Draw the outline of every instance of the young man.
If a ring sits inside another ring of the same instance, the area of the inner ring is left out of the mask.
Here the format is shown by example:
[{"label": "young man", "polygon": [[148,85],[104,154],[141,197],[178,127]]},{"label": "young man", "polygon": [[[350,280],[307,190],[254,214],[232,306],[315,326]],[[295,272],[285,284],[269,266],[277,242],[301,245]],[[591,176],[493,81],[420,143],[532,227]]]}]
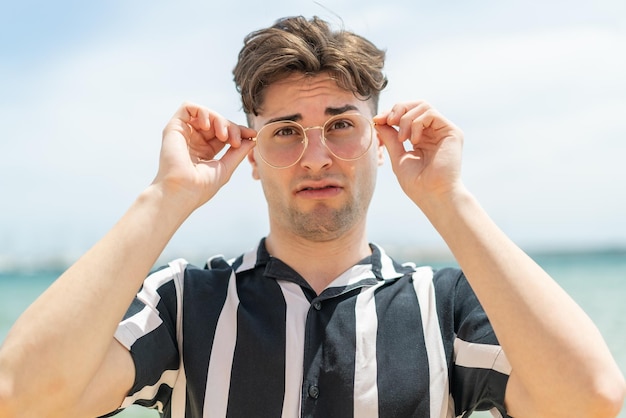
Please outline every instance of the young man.
[{"label": "young man", "polygon": [[[617,415],[624,397],[624,380],[595,326],[563,290],[496,227],[460,180],[462,132],[425,102],[399,103],[389,111],[377,115],[377,97],[387,82],[382,74],[384,53],[362,37],[346,32],[332,32],[322,20],[290,17],[247,37],[234,72],[250,127],[242,127],[199,105],[183,104],[164,129],[159,169],[154,182],[144,191],[116,226],[52,285],[18,320],[0,352],[0,417],[90,417],[108,414],[132,403],[158,408],[167,417],[231,416],[294,417],[463,417],[478,409],[492,409],[495,416],[534,417],[608,417]],[[212,198],[246,156],[262,185],[269,209],[270,232],[255,249],[232,261],[213,257],[202,270],[177,260],[143,280],[173,233],[194,210]],[[366,215],[385,148],[402,188],[444,238],[463,270],[438,270],[395,263],[380,248],[366,241]],[[213,158],[228,144],[229,148],[218,161]]]}]

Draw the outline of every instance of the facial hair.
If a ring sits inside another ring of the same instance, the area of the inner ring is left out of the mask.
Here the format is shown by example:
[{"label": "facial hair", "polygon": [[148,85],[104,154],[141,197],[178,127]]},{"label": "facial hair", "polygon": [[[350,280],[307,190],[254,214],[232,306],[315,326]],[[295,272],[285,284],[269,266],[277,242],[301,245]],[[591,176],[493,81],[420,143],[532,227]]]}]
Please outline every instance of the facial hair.
[{"label": "facial hair", "polygon": [[297,235],[312,242],[323,242],[335,239],[342,235],[347,231],[361,218],[365,215],[363,210],[352,202],[344,205],[338,208],[333,208],[321,203],[317,205],[311,210],[304,212],[293,207],[289,208],[285,214],[288,218],[293,232]]},{"label": "facial hair", "polygon": [[[321,201],[304,208],[291,198],[280,192],[284,185],[273,181],[271,177],[263,178],[262,185],[268,206],[271,225],[275,228],[313,242],[327,242],[339,238],[360,225],[365,226],[368,208],[372,198],[376,182],[376,176],[377,156],[372,153],[371,158],[372,168],[368,170],[362,169],[360,175],[353,175],[346,178],[339,174],[335,179],[338,183],[348,187],[343,191],[347,194],[345,200],[339,205]],[[314,181],[324,180],[318,176],[306,176],[293,179],[290,183],[289,190],[293,190],[295,186],[307,180]]]}]

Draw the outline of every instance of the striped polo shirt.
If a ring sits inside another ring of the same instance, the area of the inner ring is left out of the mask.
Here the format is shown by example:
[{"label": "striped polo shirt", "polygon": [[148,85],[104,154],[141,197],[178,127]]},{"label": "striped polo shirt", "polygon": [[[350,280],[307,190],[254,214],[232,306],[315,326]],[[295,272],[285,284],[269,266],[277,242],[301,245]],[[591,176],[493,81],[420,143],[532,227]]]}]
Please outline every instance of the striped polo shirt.
[{"label": "striped polo shirt", "polygon": [[155,408],[165,417],[434,417],[464,417],[476,410],[491,410],[495,417],[505,417],[504,396],[510,366],[498,343],[487,317],[461,271],[457,269],[439,270],[394,262],[380,247],[371,244],[372,254],[339,276],[319,295],[290,267],[268,253],[263,239],[255,249],[233,260],[213,257],[202,270],[180,259],[149,275],[114,335],[131,353],[137,370],[134,385],[118,411],[132,404]]}]

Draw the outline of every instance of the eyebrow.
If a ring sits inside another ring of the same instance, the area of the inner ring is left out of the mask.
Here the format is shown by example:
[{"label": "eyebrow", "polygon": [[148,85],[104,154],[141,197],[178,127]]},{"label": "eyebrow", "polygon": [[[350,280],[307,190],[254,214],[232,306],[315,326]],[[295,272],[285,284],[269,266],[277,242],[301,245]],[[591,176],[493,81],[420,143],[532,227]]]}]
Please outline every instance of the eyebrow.
[{"label": "eyebrow", "polygon": [[344,113],[348,111],[356,111],[360,110],[355,106],[350,104],[348,104],[338,108],[327,107],[325,111],[326,114],[332,116],[338,115]]},{"label": "eyebrow", "polygon": [[[325,110],[325,114],[331,116],[339,115],[348,111],[357,111],[359,110],[356,106],[349,104],[343,106],[335,108],[336,107],[327,107]],[[281,116],[268,120],[265,124],[281,121],[292,121],[297,122],[302,120],[302,116],[300,113],[284,116]]]}]

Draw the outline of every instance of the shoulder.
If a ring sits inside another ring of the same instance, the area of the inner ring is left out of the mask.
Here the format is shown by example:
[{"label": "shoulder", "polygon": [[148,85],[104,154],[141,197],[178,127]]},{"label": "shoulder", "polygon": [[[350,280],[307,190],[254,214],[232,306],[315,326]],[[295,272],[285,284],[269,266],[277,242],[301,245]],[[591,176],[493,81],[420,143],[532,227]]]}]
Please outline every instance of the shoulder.
[{"label": "shoulder", "polygon": [[459,297],[463,299],[469,297],[473,297],[474,293],[462,270],[456,267],[449,267],[445,268],[433,270],[433,281],[437,289],[437,290],[449,293],[455,297]]},{"label": "shoulder", "polygon": [[[473,292],[464,274],[459,268],[449,267],[438,269],[428,266],[423,266],[419,267],[413,267],[410,273],[412,281],[415,283],[423,282],[422,287],[427,286],[432,288],[439,299],[454,299],[460,296],[462,298],[473,295]],[[404,266],[409,266],[409,264],[404,264]]]},{"label": "shoulder", "polygon": [[453,267],[447,267],[445,268],[437,269],[433,269],[433,279],[438,285],[445,286],[456,287],[463,282],[467,282],[463,273],[459,268]]},{"label": "shoulder", "polygon": [[208,259],[205,266],[201,267],[191,263],[187,260],[183,258],[178,258],[156,268],[146,277],[138,294],[140,298],[144,295],[149,300],[159,295],[159,299],[169,294],[182,294],[184,289],[190,287],[195,287],[200,284],[209,284],[222,279],[228,279],[232,273],[233,269],[233,264],[237,260],[226,260],[223,256],[219,255]]},{"label": "shoulder", "polygon": [[476,309],[483,310],[471,286],[462,270],[454,267],[452,268],[445,268],[434,271],[433,281],[435,284],[435,288],[439,297],[445,296],[449,300],[457,314],[464,315]]}]

